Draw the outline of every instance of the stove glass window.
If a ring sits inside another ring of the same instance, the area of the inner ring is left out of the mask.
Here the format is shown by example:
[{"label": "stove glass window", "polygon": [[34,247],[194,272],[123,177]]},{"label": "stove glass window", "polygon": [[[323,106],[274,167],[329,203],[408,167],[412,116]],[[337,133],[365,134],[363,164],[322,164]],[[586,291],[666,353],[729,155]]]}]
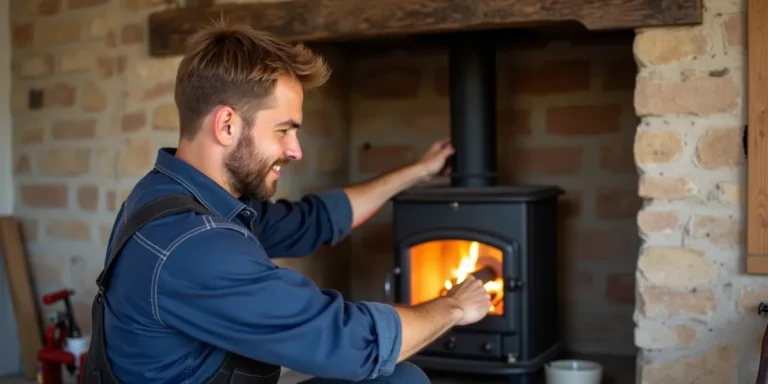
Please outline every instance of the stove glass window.
[{"label": "stove glass window", "polygon": [[492,295],[492,305],[488,312],[492,315],[504,315],[503,286],[503,252],[498,248],[476,241],[448,239],[424,242],[410,248],[410,279],[411,303],[415,305],[446,294],[451,287],[462,282],[470,273],[484,281],[485,288]]}]

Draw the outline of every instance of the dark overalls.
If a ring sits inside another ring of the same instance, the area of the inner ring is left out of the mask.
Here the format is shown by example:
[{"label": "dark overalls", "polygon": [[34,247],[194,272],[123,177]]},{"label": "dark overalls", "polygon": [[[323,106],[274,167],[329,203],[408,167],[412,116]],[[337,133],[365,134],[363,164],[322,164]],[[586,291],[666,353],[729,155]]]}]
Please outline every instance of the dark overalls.
[{"label": "dark overalls", "polygon": [[[211,216],[211,212],[191,196],[181,195],[166,195],[148,203],[129,218],[124,228],[119,234],[109,255],[106,266],[97,279],[99,290],[92,305],[92,336],[87,357],[83,369],[83,375],[82,384],[118,384],[119,382],[114,375],[106,353],[104,333],[104,299],[118,258],[121,250],[134,233],[151,221],[165,216],[188,211],[192,211]],[[281,370],[280,366],[257,361],[232,353],[228,353],[218,372],[208,379],[205,383],[212,384],[277,384],[279,379]]]}]

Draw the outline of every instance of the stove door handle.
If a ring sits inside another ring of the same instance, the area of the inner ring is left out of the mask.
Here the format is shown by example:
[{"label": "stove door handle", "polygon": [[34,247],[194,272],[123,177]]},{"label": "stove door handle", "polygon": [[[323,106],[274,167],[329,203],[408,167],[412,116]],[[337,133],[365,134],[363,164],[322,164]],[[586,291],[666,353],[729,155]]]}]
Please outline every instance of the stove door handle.
[{"label": "stove door handle", "polygon": [[384,284],[384,302],[392,302],[395,300],[391,296],[393,281],[395,275],[400,275],[401,271],[400,267],[394,267],[387,271]]}]

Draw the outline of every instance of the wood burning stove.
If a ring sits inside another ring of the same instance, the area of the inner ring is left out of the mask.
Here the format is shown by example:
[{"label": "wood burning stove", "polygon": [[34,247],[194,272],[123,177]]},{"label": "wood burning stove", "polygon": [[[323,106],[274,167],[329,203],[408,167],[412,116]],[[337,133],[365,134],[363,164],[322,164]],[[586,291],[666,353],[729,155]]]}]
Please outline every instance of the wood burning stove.
[{"label": "wood burning stove", "polygon": [[456,152],[452,160],[451,185],[409,189],[393,198],[393,220],[395,267],[387,278],[385,292],[391,300],[400,303],[417,304],[436,297],[472,273],[483,280],[486,288],[493,296],[493,304],[487,317],[475,324],[456,327],[412,358],[413,362],[428,369],[481,374],[509,375],[511,383],[527,384],[534,382],[534,374],[561,350],[558,321],[558,198],[564,191],[556,186],[505,186],[497,184],[495,128],[495,52],[492,40],[475,33],[454,36],[449,58],[451,133]]}]

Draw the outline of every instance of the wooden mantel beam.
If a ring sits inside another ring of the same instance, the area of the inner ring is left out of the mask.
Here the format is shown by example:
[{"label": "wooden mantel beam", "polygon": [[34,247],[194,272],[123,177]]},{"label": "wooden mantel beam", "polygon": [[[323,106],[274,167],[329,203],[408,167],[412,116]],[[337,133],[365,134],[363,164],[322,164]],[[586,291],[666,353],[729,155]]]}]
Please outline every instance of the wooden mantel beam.
[{"label": "wooden mantel beam", "polygon": [[156,12],[149,16],[150,56],[160,57],[183,54],[186,40],[190,35],[216,17],[223,16],[231,22],[245,23],[289,40],[306,42],[355,40],[387,36],[427,34],[467,30],[498,29],[573,21],[581,23],[589,30],[631,29],[652,26],[697,24],[702,22],[702,0],[293,0],[289,1],[237,4],[223,4],[206,7],[189,7]]}]

